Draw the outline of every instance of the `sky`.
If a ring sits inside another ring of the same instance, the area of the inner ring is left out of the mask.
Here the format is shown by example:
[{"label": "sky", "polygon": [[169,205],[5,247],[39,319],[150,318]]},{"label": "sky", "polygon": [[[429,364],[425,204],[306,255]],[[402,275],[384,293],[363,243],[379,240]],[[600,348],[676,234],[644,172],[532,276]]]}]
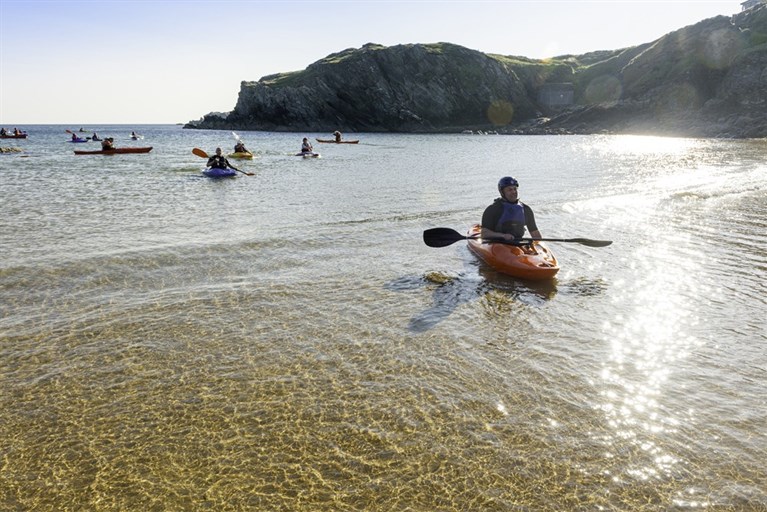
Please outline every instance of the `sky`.
[{"label": "sky", "polygon": [[371,42],[388,46],[399,44],[449,42],[487,53],[542,58],[601,50],[613,50],[650,42],[668,33],[718,15],[730,16],[741,11],[740,1],[688,0],[302,0],[0,0],[0,126],[20,126],[27,124],[161,124],[186,123],[213,111],[231,111],[236,103],[241,81],[254,81],[271,74],[302,69],[332,53]]}]

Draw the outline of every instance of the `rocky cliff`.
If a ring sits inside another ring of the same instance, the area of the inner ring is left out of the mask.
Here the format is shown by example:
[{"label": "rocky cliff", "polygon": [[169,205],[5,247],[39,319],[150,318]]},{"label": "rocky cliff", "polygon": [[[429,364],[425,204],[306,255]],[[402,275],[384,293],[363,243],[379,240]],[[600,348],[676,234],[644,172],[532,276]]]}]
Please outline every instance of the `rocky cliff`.
[{"label": "rocky cliff", "polygon": [[[237,104],[231,113],[211,113],[185,127],[206,128],[330,132],[334,131],[449,132],[480,129],[512,133],[656,133],[674,135],[732,137],[767,137],[767,5],[728,17],[715,17],[676,31],[648,44],[626,49],[563,56],[544,61],[517,57],[486,54],[448,43],[400,45],[389,47],[371,44],[333,54],[297,72],[266,76],[255,82],[242,82]],[[560,87],[562,102],[557,103],[544,93]]]},{"label": "rocky cliff", "polygon": [[452,44],[413,44],[388,47],[372,44],[330,55],[299,72],[267,76],[256,82],[242,82],[238,101],[232,113],[207,115],[198,126],[283,131],[379,131],[414,132],[459,131],[466,128],[508,124],[517,116],[526,120],[536,115],[536,109],[527,89],[507,63],[482,53]]}]

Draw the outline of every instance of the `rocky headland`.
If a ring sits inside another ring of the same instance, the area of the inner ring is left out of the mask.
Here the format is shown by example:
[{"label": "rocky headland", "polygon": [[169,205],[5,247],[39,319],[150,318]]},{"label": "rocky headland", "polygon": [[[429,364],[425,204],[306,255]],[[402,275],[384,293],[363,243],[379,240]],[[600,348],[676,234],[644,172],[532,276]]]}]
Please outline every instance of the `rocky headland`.
[{"label": "rocky headland", "polygon": [[624,133],[706,137],[747,138],[767,136],[767,4],[729,17],[719,16],[680,29],[651,42],[635,47],[541,60],[484,53],[449,43],[399,45],[387,47],[371,43],[330,55],[301,71],[265,76],[256,82],[242,81],[235,109],[226,113],[210,113],[184,127],[192,128],[327,132],[439,132],[488,131],[513,134],[571,134]]}]

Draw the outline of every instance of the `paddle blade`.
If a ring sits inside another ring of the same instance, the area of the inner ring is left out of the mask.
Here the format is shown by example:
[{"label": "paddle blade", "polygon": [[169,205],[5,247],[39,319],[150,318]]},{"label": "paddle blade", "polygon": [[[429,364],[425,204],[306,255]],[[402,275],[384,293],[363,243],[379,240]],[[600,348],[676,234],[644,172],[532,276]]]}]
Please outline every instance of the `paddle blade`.
[{"label": "paddle blade", "polygon": [[238,134],[234,133],[236,132],[231,132],[233,137],[234,137],[235,140],[240,141],[241,141],[241,139]]},{"label": "paddle blade", "polygon": [[201,149],[199,148],[193,148],[192,153],[202,158],[206,158],[207,159],[209,157],[207,153]]},{"label": "paddle blade", "polygon": [[426,245],[432,247],[443,247],[448,246],[458,241],[467,239],[467,237],[450,228],[431,228],[433,229],[428,229],[423,232],[423,240]]},{"label": "paddle blade", "polygon": [[611,245],[613,241],[601,240],[594,240],[582,238],[575,238],[567,240],[568,241],[581,244],[586,246],[595,247],[603,247]]}]

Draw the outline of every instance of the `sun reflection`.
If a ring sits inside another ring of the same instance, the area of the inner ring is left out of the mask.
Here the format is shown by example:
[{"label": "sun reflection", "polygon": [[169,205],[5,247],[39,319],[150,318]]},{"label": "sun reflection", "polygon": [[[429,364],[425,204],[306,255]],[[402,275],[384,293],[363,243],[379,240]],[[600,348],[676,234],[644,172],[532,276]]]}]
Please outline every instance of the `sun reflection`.
[{"label": "sun reflection", "polygon": [[618,135],[611,137],[605,146],[606,150],[618,154],[637,154],[642,155],[660,153],[658,154],[677,155],[687,153],[699,143],[694,139],[689,139],[669,137],[634,135]]},{"label": "sun reflection", "polygon": [[[672,244],[658,243],[639,248],[633,259],[635,266],[629,271],[637,277],[623,281],[621,285],[622,291],[616,300],[624,314],[604,324],[603,328],[611,342],[609,355],[605,361],[601,373],[600,410],[611,433],[603,440],[615,456],[611,464],[618,466],[612,473],[640,481],[671,478],[682,461],[670,446],[683,418],[677,417],[668,389],[669,381],[698,340],[687,333],[688,327],[697,324],[695,302],[688,299],[696,294],[695,267],[702,263],[694,259],[680,259]],[[684,411],[684,419],[689,418],[692,412]]]}]

